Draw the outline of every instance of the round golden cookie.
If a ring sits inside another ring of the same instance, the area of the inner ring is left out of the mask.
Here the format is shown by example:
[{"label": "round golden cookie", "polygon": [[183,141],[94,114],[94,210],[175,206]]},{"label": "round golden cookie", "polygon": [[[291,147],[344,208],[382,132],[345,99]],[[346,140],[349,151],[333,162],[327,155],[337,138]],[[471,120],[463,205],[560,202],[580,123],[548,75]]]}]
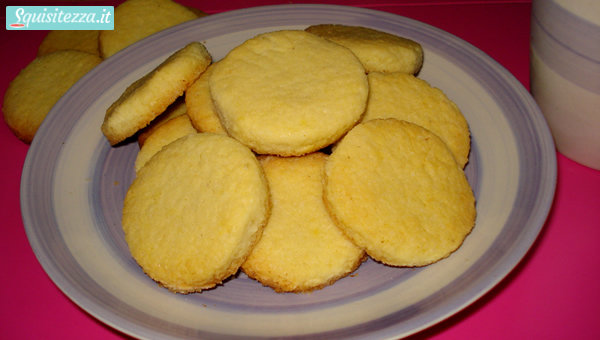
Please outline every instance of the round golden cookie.
[{"label": "round golden cookie", "polygon": [[189,118],[185,113],[169,120],[161,125],[148,137],[138,153],[135,163],[135,170],[137,172],[158,152],[165,146],[182,137],[194,133],[199,132],[193,127]]},{"label": "round golden cookie", "polygon": [[269,214],[269,192],[264,174],[255,156],[249,149],[233,139],[223,135],[196,133],[181,138],[163,148],[140,170],[127,192],[124,203],[122,222],[125,238],[133,257],[148,276],[173,292],[186,294],[211,288],[237,272],[260,237]]},{"label": "round golden cookie", "polygon": [[455,103],[450,100],[440,89],[432,87],[425,81],[414,76],[400,73],[385,73],[375,72],[368,75],[370,92],[367,106],[362,122],[380,118],[394,118],[411,122],[424,127],[438,135],[448,146],[452,151],[459,165],[463,168],[468,161],[470,149],[470,135],[468,123]]},{"label": "round golden cookie", "polygon": [[267,178],[271,195],[272,205],[271,215],[260,240],[256,245],[248,259],[242,265],[242,269],[246,274],[278,292],[306,293],[330,285],[357,269],[366,257],[365,252],[346,237],[334,223],[326,210],[323,200],[323,168],[328,155],[318,152],[299,157],[262,156],[259,159]]},{"label": "round golden cookie", "polygon": [[374,259],[389,265],[411,267],[428,265],[448,256],[459,247],[474,225],[476,212],[474,195],[464,173],[443,141],[427,129],[411,123],[390,118],[373,120],[357,125],[337,146],[326,163],[325,188],[325,199],[327,208],[339,227]]},{"label": "round golden cookie", "polygon": [[187,110],[186,108],[184,96],[181,96],[168,106],[166,110],[153,120],[151,121],[149,125],[139,131],[137,135],[139,147],[142,148],[147,138],[157,129],[163,124],[176,117],[186,114]]},{"label": "round golden cookie", "polygon": [[273,154],[283,156],[298,156],[318,150],[337,140],[359,121],[364,110],[368,93],[368,84],[363,66],[351,51],[342,46],[301,30],[284,30],[259,35],[246,41],[232,50],[216,66],[209,80],[210,92],[224,128],[230,135],[260,154]]},{"label": "round golden cookie", "polygon": [[320,36],[349,48],[360,59],[368,73],[377,71],[382,72],[400,72],[410,74],[414,74],[418,72],[423,62],[423,50],[420,44],[412,40],[384,32],[364,27],[327,24],[309,26],[306,31]]},{"label": "round golden cookie", "polygon": [[165,29],[198,18],[196,14],[184,6],[170,0],[127,0],[115,8],[114,13],[114,30],[101,30],[99,38],[101,56],[105,59],[113,55],[124,48],[140,40]]},{"label": "round golden cookie", "polygon": [[54,30],[49,32],[40,45],[38,49],[38,56],[45,55],[56,51],[73,49],[86,52],[100,56],[99,45],[99,40],[98,42],[100,31],[98,30]]},{"label": "round golden cookie", "polygon": [[3,111],[5,121],[14,134],[21,140],[27,144],[31,143],[39,127],[46,116],[55,104],[67,91],[73,85],[82,77],[102,61],[101,57],[86,52],[71,50],[63,50],[54,52],[37,58],[24,68],[10,84],[4,96]]},{"label": "round golden cookie", "polygon": [[185,100],[188,114],[195,128],[200,132],[209,132],[214,133],[227,134],[221,123],[219,116],[213,104],[208,81],[214,68],[218,63],[217,61],[209,66],[206,70],[186,91],[185,96]]},{"label": "round golden cookie", "polygon": [[211,56],[203,45],[198,42],[192,42],[173,54],[152,71],[128,87],[118,100],[113,103],[107,110],[101,129],[111,145],[115,145],[129,137],[133,136],[136,132],[145,127],[153,120],[167,109],[200,75],[211,64]]}]

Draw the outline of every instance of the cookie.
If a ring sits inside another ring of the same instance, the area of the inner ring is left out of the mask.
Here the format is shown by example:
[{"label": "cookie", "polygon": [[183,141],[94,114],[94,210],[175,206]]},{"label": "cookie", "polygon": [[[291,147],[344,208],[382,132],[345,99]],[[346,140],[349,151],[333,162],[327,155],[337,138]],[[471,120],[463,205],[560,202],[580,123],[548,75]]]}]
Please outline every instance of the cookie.
[{"label": "cookie", "polygon": [[101,56],[105,59],[113,55],[124,48],[140,40],[165,29],[198,18],[196,14],[184,6],[170,0],[127,0],[115,8],[114,13],[114,30],[102,30],[99,36],[99,40]]},{"label": "cookie", "polygon": [[216,66],[209,80],[210,91],[215,107],[228,134],[260,154],[273,154],[283,156],[298,156],[318,150],[337,140],[356,124],[365,109],[368,87],[364,68],[356,56],[348,49],[340,45],[301,30],[283,30],[259,35],[246,41],[229,52]]},{"label": "cookie", "polygon": [[154,155],[165,146],[178,139],[189,134],[197,133],[197,130],[193,127],[189,118],[185,113],[169,120],[158,127],[146,140],[144,144],[141,148],[136,158],[135,167],[136,172],[140,170],[150,159]]},{"label": "cookie", "polygon": [[209,132],[214,133],[227,134],[221,123],[219,116],[213,104],[208,82],[214,68],[218,63],[217,61],[209,66],[206,70],[186,91],[185,96],[185,100],[188,114],[194,127],[200,132]]},{"label": "cookie", "polygon": [[173,54],[152,71],[128,87],[121,97],[108,108],[101,129],[111,145],[115,145],[132,136],[138,131],[146,126],[154,119],[163,112],[190,86],[211,63],[211,56],[203,45],[198,42],[192,42]]},{"label": "cookie", "polygon": [[18,138],[27,144],[31,143],[37,131],[45,117],[59,99],[82,77],[102,61],[100,57],[86,52],[71,50],[63,50],[54,52],[34,59],[28,66],[24,68],[10,84],[5,94],[3,106],[4,119],[11,130]]},{"label": "cookie", "polygon": [[366,72],[400,72],[410,74],[414,74],[418,72],[423,62],[423,50],[420,44],[412,40],[381,31],[364,27],[327,24],[309,26],[306,31],[320,36],[349,48],[353,52],[354,52],[364,65]]},{"label": "cookie", "polygon": [[61,50],[67,50],[72,49],[90,53],[95,55],[100,56],[99,45],[99,38],[100,30],[53,30],[48,32],[47,36],[43,40],[38,49],[37,57]]},{"label": "cookie", "polygon": [[187,111],[184,96],[181,96],[168,106],[166,110],[153,120],[151,121],[149,125],[139,131],[137,135],[138,143],[141,149],[144,144],[147,138],[157,129],[163,124],[172,119],[181,115],[186,114]]},{"label": "cookie", "polygon": [[424,80],[411,75],[399,73],[387,73],[375,72],[368,75],[370,92],[367,107],[362,121],[366,121],[381,118],[394,118],[411,122],[422,126],[438,135],[450,148],[460,166],[464,167],[468,161],[470,149],[470,134],[468,124],[457,105],[448,98],[440,89],[432,87]]},{"label": "cookie", "polygon": [[186,6],[186,8],[192,12],[199,18],[201,18],[209,15],[209,14],[205,12],[198,8],[190,6]]},{"label": "cookie", "polygon": [[131,254],[147,275],[172,292],[185,294],[210,289],[237,272],[260,237],[269,213],[269,193],[266,180],[257,159],[249,149],[230,137],[214,134],[196,133],[181,138],[163,148],[140,170],[126,194],[123,210],[122,225]]},{"label": "cookie", "polygon": [[389,118],[368,121],[357,125],[336,147],[328,159],[325,168],[325,200],[328,210],[340,228],[373,259],[392,266],[413,267],[428,265],[446,257],[459,248],[474,226],[476,213],[474,195],[463,171],[444,142],[434,133],[418,125]]},{"label": "cookie", "polygon": [[323,153],[318,152],[299,157],[260,156],[259,158],[268,182],[272,203],[271,215],[261,238],[242,267],[246,274],[278,292],[306,293],[330,285],[357,269],[366,257],[364,251],[347,238],[334,223],[328,213],[323,202],[323,170],[327,156]]}]

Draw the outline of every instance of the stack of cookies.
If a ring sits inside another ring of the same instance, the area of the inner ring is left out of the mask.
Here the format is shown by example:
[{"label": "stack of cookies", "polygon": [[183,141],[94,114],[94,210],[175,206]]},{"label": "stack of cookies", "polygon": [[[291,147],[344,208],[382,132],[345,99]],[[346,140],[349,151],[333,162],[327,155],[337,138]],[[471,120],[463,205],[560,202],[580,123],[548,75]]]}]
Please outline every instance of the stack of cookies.
[{"label": "stack of cookies", "polygon": [[77,81],[105,59],[131,44],[162,30],[187,21],[203,17],[207,14],[198,9],[181,5],[171,0],[126,0],[114,10],[114,30],[60,30],[50,31],[41,43],[36,57],[10,84],[5,95],[3,106],[4,119],[15,136],[29,145],[47,114],[56,103]]},{"label": "stack of cookies", "polygon": [[212,288],[241,269],[245,274],[278,292],[308,292],[325,287],[352,273],[369,257],[388,266],[419,267],[439,261],[458,249],[473,227],[476,215],[474,195],[463,171],[470,152],[469,126],[457,106],[442,92],[416,76],[423,61],[423,51],[419,43],[369,28],[335,25],[316,25],[303,30],[284,30],[261,34],[232,49],[224,59],[214,63],[203,45],[195,41],[182,48],[146,76],[131,85],[107,111],[102,130],[112,146],[137,136],[141,149],[136,162],[136,178],[127,193],[123,211],[123,230],[132,255],[148,276],[171,291],[183,294]]}]

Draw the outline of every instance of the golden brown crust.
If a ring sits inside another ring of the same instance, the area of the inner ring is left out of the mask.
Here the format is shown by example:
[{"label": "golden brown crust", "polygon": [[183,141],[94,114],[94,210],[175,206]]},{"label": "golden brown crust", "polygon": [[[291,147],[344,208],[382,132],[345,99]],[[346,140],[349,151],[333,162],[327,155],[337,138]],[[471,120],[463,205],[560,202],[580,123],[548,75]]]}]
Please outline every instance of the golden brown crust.
[{"label": "golden brown crust", "polygon": [[186,114],[183,114],[171,119],[158,127],[148,138],[136,157],[135,166],[136,172],[140,170],[151,158],[165,146],[182,137],[190,134],[197,133],[197,130],[193,127],[189,118]]},{"label": "golden brown crust", "polygon": [[105,59],[113,55],[124,48],[140,40],[165,29],[199,17],[194,13],[184,6],[170,0],[127,0],[115,8],[114,15],[114,30],[102,30],[99,36],[99,40],[101,56]]},{"label": "golden brown crust", "polygon": [[219,116],[213,104],[209,86],[209,81],[211,74],[218,62],[215,62],[209,66],[206,70],[186,91],[185,98],[188,114],[194,126],[198,131],[223,134],[228,134],[221,123]]},{"label": "golden brown crust", "polygon": [[327,208],[339,227],[357,244],[365,249],[372,258],[392,266],[425,266],[446,257],[460,246],[473,227],[476,213],[474,196],[464,173],[443,141],[429,130],[411,123],[390,118],[372,120],[358,125],[338,144],[326,164],[325,189],[325,200]]},{"label": "golden brown crust", "polygon": [[282,156],[298,156],[318,150],[334,142],[356,124],[364,111],[368,89],[364,68],[354,54],[344,47],[300,30],[285,30],[262,34],[246,41],[231,51],[217,64],[209,80],[210,91],[215,107],[228,134],[260,154],[274,154]]},{"label": "golden brown crust", "polygon": [[125,198],[122,223],[126,241],[133,257],[148,276],[173,292],[185,294],[212,288],[237,271],[259,239],[269,215],[269,194],[266,180],[255,156],[248,148],[227,136],[213,134],[195,133],[181,138],[163,148],[139,171]]},{"label": "golden brown crust", "polygon": [[374,72],[400,72],[410,74],[416,74],[421,67],[423,60],[423,50],[420,44],[412,40],[394,35],[385,32],[364,27],[356,26],[325,24],[309,26],[306,31],[337,43],[346,47],[356,54],[363,64],[367,73]]},{"label": "golden brown crust", "polygon": [[326,210],[323,201],[323,170],[327,155],[319,152],[298,157],[261,156],[259,159],[268,181],[272,205],[272,212],[261,239],[256,245],[242,268],[248,276],[279,292],[307,293],[327,286],[348,275],[358,268],[365,258],[365,253],[346,237],[333,222]]},{"label": "golden brown crust", "polygon": [[24,68],[10,84],[4,97],[3,110],[5,121],[14,134],[25,143],[30,144],[43,120],[55,104],[69,89],[74,84],[89,71],[103,61],[96,55],[85,52],[73,50],[61,50],[37,58]]},{"label": "golden brown crust", "polygon": [[162,113],[178,98],[183,95],[184,91],[190,86],[211,63],[210,55],[204,46],[198,42],[192,42],[176,52],[151,72],[129,86],[119,99],[108,108],[101,128],[105,136],[112,145],[116,145],[146,126],[154,119]]},{"label": "golden brown crust", "polygon": [[448,98],[440,89],[432,87],[424,80],[409,74],[373,72],[368,75],[369,85],[370,90],[368,103],[362,121],[365,122],[369,120],[383,118],[394,118],[411,122],[424,127],[437,135],[448,145],[460,166],[464,168],[468,160],[470,149],[470,134],[468,124],[457,105]]},{"label": "golden brown crust", "polygon": [[146,127],[139,131],[137,135],[139,147],[142,148],[147,138],[157,129],[163,124],[176,117],[186,114],[187,111],[184,96],[180,96],[175,102],[168,106],[166,110],[153,120]]},{"label": "golden brown crust", "polygon": [[190,6],[186,6],[186,8],[192,12],[199,18],[200,18],[210,15],[198,8]]},{"label": "golden brown crust", "polygon": [[38,57],[44,55],[61,50],[78,50],[100,56],[99,45],[98,41],[100,32],[99,30],[56,30],[54,31],[49,31],[47,35],[38,48]]}]

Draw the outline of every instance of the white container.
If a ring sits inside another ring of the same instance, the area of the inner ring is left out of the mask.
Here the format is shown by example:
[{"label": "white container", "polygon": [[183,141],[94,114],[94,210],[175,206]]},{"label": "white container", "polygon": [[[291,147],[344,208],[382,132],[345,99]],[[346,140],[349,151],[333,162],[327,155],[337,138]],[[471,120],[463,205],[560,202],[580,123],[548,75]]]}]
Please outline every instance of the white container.
[{"label": "white container", "polygon": [[592,168],[600,170],[600,0],[532,0],[531,40],[531,92],[545,116],[550,128],[558,151],[572,160]]}]

